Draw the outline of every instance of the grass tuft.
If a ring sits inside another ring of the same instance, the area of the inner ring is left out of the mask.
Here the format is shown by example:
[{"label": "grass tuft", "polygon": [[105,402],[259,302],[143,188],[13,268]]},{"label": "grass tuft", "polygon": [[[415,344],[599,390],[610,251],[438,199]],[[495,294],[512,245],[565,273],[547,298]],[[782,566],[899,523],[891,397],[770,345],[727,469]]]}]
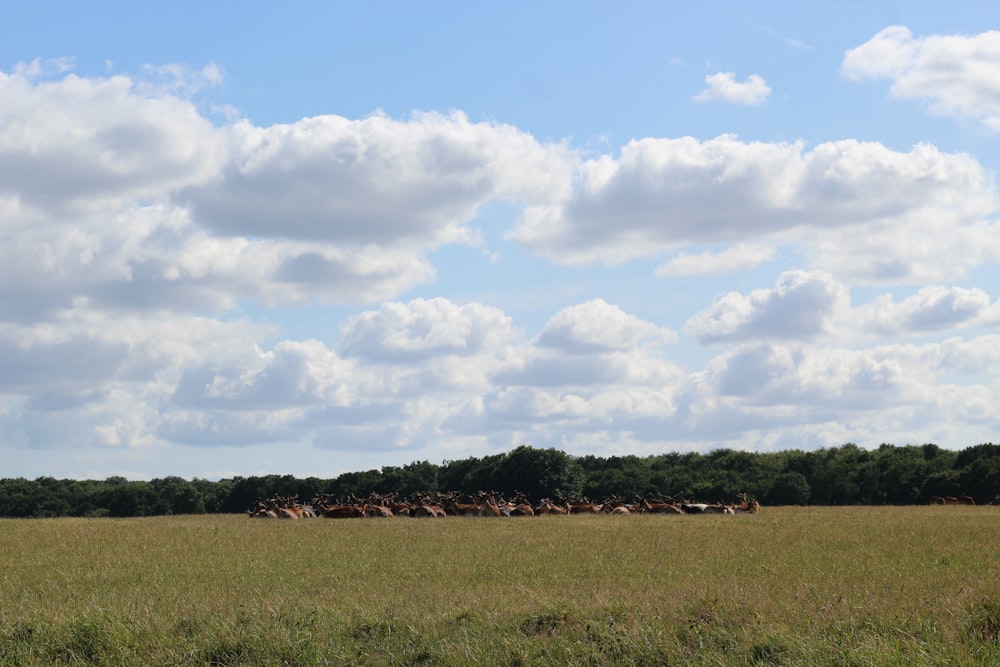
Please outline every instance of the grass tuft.
[{"label": "grass tuft", "polygon": [[976,605],[971,615],[970,630],[973,637],[979,641],[996,644],[1000,641],[1000,598],[983,599]]},{"label": "grass tuft", "polygon": [[534,636],[541,635],[552,636],[563,626],[569,623],[569,613],[565,610],[552,610],[528,614],[518,625],[520,632],[526,636]]},{"label": "grass tuft", "polygon": [[123,645],[113,639],[108,619],[102,615],[79,615],[56,629],[52,636],[38,643],[45,646],[47,655],[52,661],[61,664],[88,665],[100,665],[111,664],[114,653]]}]

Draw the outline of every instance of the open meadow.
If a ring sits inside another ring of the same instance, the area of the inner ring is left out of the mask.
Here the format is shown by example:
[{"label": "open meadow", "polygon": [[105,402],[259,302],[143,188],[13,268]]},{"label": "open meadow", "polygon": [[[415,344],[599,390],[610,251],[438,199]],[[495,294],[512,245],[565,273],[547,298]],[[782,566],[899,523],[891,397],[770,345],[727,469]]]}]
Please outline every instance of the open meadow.
[{"label": "open meadow", "polygon": [[181,516],[134,519],[0,520],[0,665],[67,664],[146,665],[967,665],[1000,664],[1000,507],[769,507],[756,516],[586,516],[486,519],[259,520],[240,515]]}]

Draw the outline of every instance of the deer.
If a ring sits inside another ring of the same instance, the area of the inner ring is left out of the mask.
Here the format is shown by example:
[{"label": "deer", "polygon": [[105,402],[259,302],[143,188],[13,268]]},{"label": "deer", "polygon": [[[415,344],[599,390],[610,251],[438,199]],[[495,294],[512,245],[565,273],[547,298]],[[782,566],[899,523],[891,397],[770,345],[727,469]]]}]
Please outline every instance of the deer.
[{"label": "deer", "polygon": [[538,515],[546,515],[550,514],[565,515],[569,512],[562,506],[554,504],[551,499],[545,498],[540,501],[536,511]]},{"label": "deer", "polygon": [[518,492],[515,496],[514,500],[506,502],[500,507],[502,513],[506,516],[535,516],[535,510],[527,499],[524,493]]},{"label": "deer", "polygon": [[393,517],[393,513],[390,507],[388,506],[389,502],[388,497],[370,493],[367,501],[362,504],[365,517],[384,518],[389,518]]},{"label": "deer", "polygon": [[252,518],[277,518],[277,514],[274,510],[270,509],[269,505],[263,501],[258,500],[255,505],[247,510],[248,515]]},{"label": "deer", "polygon": [[745,513],[756,513],[760,511],[760,504],[756,499],[750,500],[746,493],[741,493],[739,496],[741,502],[734,507],[734,511],[738,514]]},{"label": "deer", "polygon": [[501,517],[503,514],[495,498],[491,495],[484,492],[480,492],[479,497],[479,511],[478,516],[483,517]]},{"label": "deer", "polygon": [[312,500],[312,504],[318,511],[320,517],[333,519],[340,518],[360,518],[364,516],[363,507],[357,503],[332,503],[330,497],[325,494],[321,494]]},{"label": "deer", "polygon": [[573,503],[563,498],[563,505],[569,514],[598,514],[601,510],[601,505],[598,505],[591,502],[587,498],[583,498],[581,501]]},{"label": "deer", "polygon": [[673,502],[656,501],[651,502],[643,496],[638,499],[637,507],[641,512],[648,513],[658,514],[679,515],[684,513],[679,503]]},{"label": "deer", "polygon": [[452,493],[446,494],[441,497],[441,503],[444,510],[448,515],[459,516],[479,516],[479,510],[480,508],[478,503],[459,503],[457,493]]},{"label": "deer", "polygon": [[414,493],[409,514],[412,517],[424,517],[439,518],[447,515],[443,507],[436,503],[431,501],[425,493]]}]

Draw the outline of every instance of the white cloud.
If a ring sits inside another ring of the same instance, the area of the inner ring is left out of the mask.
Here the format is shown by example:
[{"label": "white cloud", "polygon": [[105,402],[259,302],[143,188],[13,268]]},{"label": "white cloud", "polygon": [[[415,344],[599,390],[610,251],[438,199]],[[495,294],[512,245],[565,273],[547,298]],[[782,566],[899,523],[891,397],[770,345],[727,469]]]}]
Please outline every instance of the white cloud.
[{"label": "white cloud", "polygon": [[931,286],[922,288],[915,294],[896,304],[889,294],[858,310],[863,329],[884,336],[895,336],[924,333],[930,331],[952,330],[977,326],[995,326],[1000,323],[1000,304],[991,304],[989,295],[983,289],[969,289],[956,287]]},{"label": "white cloud", "polygon": [[384,303],[378,311],[367,311],[351,318],[341,331],[341,344],[344,354],[378,360],[410,360],[423,356],[457,355],[468,356],[502,346],[516,337],[510,318],[498,309],[475,303],[460,306],[442,298],[428,300],[417,299],[409,303]]},{"label": "white cloud", "polygon": [[748,243],[740,243],[716,253],[708,251],[696,254],[680,253],[655,269],[654,274],[658,277],[667,277],[691,275],[706,275],[745,271],[756,267],[773,259],[775,255],[775,248],[766,244]]},{"label": "white cloud", "polygon": [[134,81],[122,75],[104,79],[86,79],[71,75],[60,81],[35,83],[24,77],[0,73],[0,129],[0,196],[16,196],[17,212],[23,215],[44,214],[50,224],[73,222],[74,216],[128,206],[138,199],[160,199],[177,188],[207,179],[220,168],[224,148],[214,128],[189,101],[169,95],[146,96],[136,92]]},{"label": "white cloud", "polygon": [[65,73],[72,70],[76,64],[72,57],[62,57],[60,58],[35,58],[30,62],[26,63],[22,62],[15,65],[12,69],[13,74],[20,77],[31,80]]},{"label": "white cloud", "polygon": [[87,308],[67,311],[51,323],[18,324],[7,321],[0,323],[0,358],[6,371],[0,378],[0,389],[33,395],[42,392],[58,392],[87,397],[111,384],[170,382],[176,380],[182,368],[192,364],[243,364],[256,348],[256,340],[273,334],[271,327],[240,321],[224,322],[210,318],[183,316],[173,313],[126,313]]},{"label": "white cloud", "polygon": [[[281,341],[270,352],[262,353],[255,364],[237,375],[232,372],[238,369],[214,369],[210,366],[188,371],[189,377],[182,384],[190,389],[198,389],[198,395],[183,398],[186,402],[197,401],[206,406],[215,404],[230,409],[279,409],[290,404],[302,407],[310,404],[347,405],[362,385],[358,370],[352,362],[341,358],[318,341],[312,340],[303,342]],[[205,371],[210,371],[211,379],[205,383]]]},{"label": "white cloud", "polygon": [[968,340],[957,338],[949,338],[941,344],[939,350],[940,368],[945,371],[966,374],[989,374],[994,373],[996,368],[1000,367],[1000,335],[993,334],[981,336]]},{"label": "white cloud", "polygon": [[834,323],[849,306],[850,300],[846,289],[829,274],[820,272],[791,271],[781,275],[774,289],[755,290],[747,296],[732,292],[716,300],[710,308],[693,316],[684,329],[703,343],[714,343],[758,338],[808,340],[827,335],[832,331]]},{"label": "white cloud", "polygon": [[13,317],[37,317],[83,300],[107,307],[224,311],[246,297],[267,303],[319,301],[365,303],[393,297],[406,289],[433,281],[436,273],[424,254],[444,243],[480,243],[467,224],[480,205],[497,198],[540,201],[570,184],[569,153],[562,145],[542,145],[510,126],[470,122],[462,115],[421,114],[404,123],[380,115],[354,122],[335,117],[310,118],[290,126],[255,128],[245,121],[218,130],[175,92],[189,92],[195,81],[217,82],[221,76],[215,65],[196,71],[174,65],[152,73],[174,81],[169,87],[121,76],[91,79],[72,76],[41,84],[19,74],[0,74],[0,174],[0,207],[5,221],[0,248],[0,309]]},{"label": "white cloud", "polygon": [[933,35],[916,39],[905,26],[891,26],[881,31],[867,42],[846,52],[840,69],[844,75],[854,80],[877,79],[891,79],[891,95],[897,99],[927,102],[929,111],[939,115],[977,119],[992,130],[1000,130],[1000,31],[989,31],[973,35]]},{"label": "white cloud", "polygon": [[[817,445],[835,445],[867,430],[888,441],[926,425],[929,441],[956,428],[956,415],[994,425],[997,405],[995,379],[1000,357],[997,335],[914,345],[886,345],[854,349],[839,347],[838,326],[859,318],[843,305],[843,288],[821,274],[786,274],[776,287],[716,304],[731,303],[738,315],[732,323],[707,322],[696,334],[735,341],[769,338],[772,342],[726,349],[701,370],[686,372],[670,360],[672,334],[604,302],[590,302],[555,313],[536,341],[525,339],[502,311],[477,304],[463,306],[439,299],[387,305],[344,323],[340,354],[319,341],[281,341],[262,351],[263,332],[243,323],[131,319],[113,326],[95,316],[80,334],[59,327],[40,328],[29,334],[8,328],[0,361],[14,372],[3,375],[0,433],[22,428],[66,446],[145,448],[177,443],[215,447],[310,441],[322,447],[353,451],[387,451],[467,436],[505,442],[512,438],[580,451],[600,435],[617,435],[637,452],[649,452],[668,440],[686,448],[699,441],[748,443],[759,432],[759,447],[778,446],[810,429]],[[778,342],[789,329],[825,338],[830,347]],[[934,311],[945,298],[904,299],[907,312]],[[948,384],[955,373],[981,377],[995,386]],[[36,340],[30,355],[10,349],[19,340]],[[952,301],[982,302],[979,296],[952,290]]]},{"label": "white cloud", "polygon": [[224,72],[217,64],[211,63],[197,70],[185,64],[175,63],[161,66],[145,65],[143,69],[143,79],[138,83],[137,90],[145,95],[159,95],[172,94],[189,96],[204,89],[221,85],[224,79]]},{"label": "white cloud", "polygon": [[[692,244],[745,243],[791,243],[801,247],[814,268],[848,275],[860,282],[914,282],[927,278],[927,271],[948,278],[960,276],[971,267],[1000,256],[1000,228],[986,217],[997,209],[997,191],[981,165],[968,155],[943,153],[929,145],[918,145],[908,152],[898,152],[879,144],[849,140],[823,143],[808,151],[803,144],[744,142],[726,134],[706,142],[691,138],[634,140],[624,147],[618,160],[605,156],[582,163],[578,188],[558,205],[528,206],[509,236],[527,249],[567,264],[613,263],[663,253]],[[927,239],[948,239],[943,246]]]},{"label": "white cloud", "polygon": [[157,432],[171,414],[171,398],[187,367],[208,364],[240,367],[255,356],[256,341],[272,333],[265,327],[237,321],[225,323],[210,319],[159,313],[110,313],[90,308],[67,311],[53,324],[20,325],[0,322],[0,366],[9,371],[0,377],[0,397],[6,397],[10,407],[0,418],[0,433],[12,429],[32,434],[26,444],[35,447],[59,446],[72,449],[86,446],[136,448],[168,444]]},{"label": "white cloud", "polygon": [[543,146],[527,135],[509,126],[471,122],[457,111],[449,116],[433,113],[416,114],[410,121],[398,121],[379,114],[358,121],[330,115],[308,118],[293,124],[259,128],[244,122],[232,126],[228,132],[231,160],[215,179],[187,189],[181,197],[192,207],[194,219],[219,234],[334,242],[359,246],[372,243],[429,248],[452,242],[469,242],[471,238],[467,224],[481,206],[490,200],[543,201],[567,192],[572,174],[569,154],[558,145]]},{"label": "white cloud", "polygon": [[705,76],[706,89],[692,98],[696,101],[703,102],[718,100],[734,104],[751,105],[759,105],[766,101],[772,90],[761,75],[753,74],[749,76],[742,82],[736,82],[734,72],[720,72]]},{"label": "white cloud", "polygon": [[924,287],[897,303],[890,295],[883,295],[866,304],[852,306],[847,286],[824,272],[789,271],[781,275],[774,288],[753,290],[747,295],[731,292],[715,300],[711,307],[692,316],[684,330],[704,344],[714,344],[722,342],[741,343],[752,340],[838,341],[845,344],[866,338],[916,337],[939,332],[1000,325],[1000,303],[992,303],[988,294],[982,289],[935,286]]},{"label": "white cloud", "polygon": [[[737,347],[712,360],[697,379],[680,415],[692,435],[715,440],[725,436],[745,441],[755,433],[785,434],[772,442],[773,448],[789,448],[796,438],[813,446],[835,446],[848,441],[872,442],[948,442],[955,437],[968,437],[968,423],[996,424],[996,416],[989,411],[1000,407],[994,385],[948,384],[949,373],[978,362],[985,377],[995,371],[998,361],[995,335],[968,340],[918,345],[884,345],[860,349],[771,343]],[[828,434],[814,439],[807,434]]]},{"label": "white cloud", "polygon": [[[592,420],[638,424],[662,423],[676,411],[672,397],[684,382],[685,373],[662,357],[662,346],[675,336],[605,303],[584,305],[555,315],[545,331],[553,332],[572,319],[570,338],[581,336],[591,346],[585,356],[574,345],[548,346],[525,340],[501,311],[476,304],[460,306],[443,299],[417,300],[406,303],[391,303],[348,320],[340,334],[341,355],[317,341],[279,343],[272,349],[247,355],[240,363],[223,365],[206,361],[186,369],[169,401],[177,408],[166,410],[158,434],[188,443],[218,446],[234,444],[233,433],[248,443],[309,433],[333,448],[375,447],[420,442],[429,437],[452,438],[461,433],[501,435],[513,427],[542,435],[563,427],[588,431]],[[584,321],[586,315],[613,317],[611,325]],[[542,414],[546,406],[556,413]]]},{"label": "white cloud", "polygon": [[547,348],[556,348],[574,354],[582,354],[634,349],[647,339],[652,339],[661,344],[676,341],[676,334],[630,315],[601,299],[596,299],[585,303],[563,309],[551,318],[538,339],[538,345]]},{"label": "white cloud", "polygon": [[795,49],[804,50],[812,50],[812,46],[800,40],[787,35],[782,34],[770,29],[765,29],[766,33],[780,40],[786,45]]}]

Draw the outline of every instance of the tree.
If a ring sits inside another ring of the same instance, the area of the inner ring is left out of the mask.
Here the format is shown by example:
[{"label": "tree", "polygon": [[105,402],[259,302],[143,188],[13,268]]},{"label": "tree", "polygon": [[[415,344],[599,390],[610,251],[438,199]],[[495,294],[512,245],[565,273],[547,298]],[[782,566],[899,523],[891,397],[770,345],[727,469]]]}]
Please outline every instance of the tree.
[{"label": "tree", "polygon": [[945,470],[947,471],[935,472],[928,476],[924,481],[920,495],[921,500],[925,503],[929,501],[932,496],[956,496],[964,494],[960,472],[955,470]]},{"label": "tree", "polygon": [[876,452],[880,474],[881,503],[894,504],[913,504],[919,500],[922,485],[927,476],[929,467],[924,455],[924,448],[913,446],[898,447],[882,444]]},{"label": "tree", "polygon": [[524,493],[534,500],[553,495],[578,496],[582,493],[584,475],[581,467],[572,457],[556,449],[537,449],[527,445],[522,445],[513,450],[501,459],[498,463],[494,480],[494,489],[510,495],[519,491]]},{"label": "tree", "polygon": [[805,476],[797,472],[786,472],[778,475],[775,479],[765,499],[767,504],[778,505],[802,505],[807,504],[811,495],[811,488]]},{"label": "tree", "polygon": [[439,490],[439,467],[425,460],[405,465],[403,469],[406,473],[406,479],[408,486],[399,489],[400,495],[407,495],[417,492],[428,492],[432,493]]},{"label": "tree", "polygon": [[960,469],[969,466],[975,461],[981,459],[995,459],[1000,458],[1000,445],[990,443],[986,443],[967,448],[958,453],[954,460],[953,464],[955,468]]},{"label": "tree", "polygon": [[0,480],[0,516],[23,518],[31,516],[37,507],[38,501],[36,486],[32,481],[22,478]]},{"label": "tree", "polygon": [[246,508],[244,507],[235,508],[231,510],[227,508],[226,504],[232,492],[234,482],[230,479],[222,479],[216,482],[209,481],[204,479],[194,478],[191,483],[200,493],[204,501],[204,512],[215,514],[213,513],[239,512]]},{"label": "tree", "polygon": [[991,458],[978,458],[967,469],[962,471],[963,493],[967,493],[973,496],[977,502],[989,502],[1000,493],[1000,453],[996,456]]}]

